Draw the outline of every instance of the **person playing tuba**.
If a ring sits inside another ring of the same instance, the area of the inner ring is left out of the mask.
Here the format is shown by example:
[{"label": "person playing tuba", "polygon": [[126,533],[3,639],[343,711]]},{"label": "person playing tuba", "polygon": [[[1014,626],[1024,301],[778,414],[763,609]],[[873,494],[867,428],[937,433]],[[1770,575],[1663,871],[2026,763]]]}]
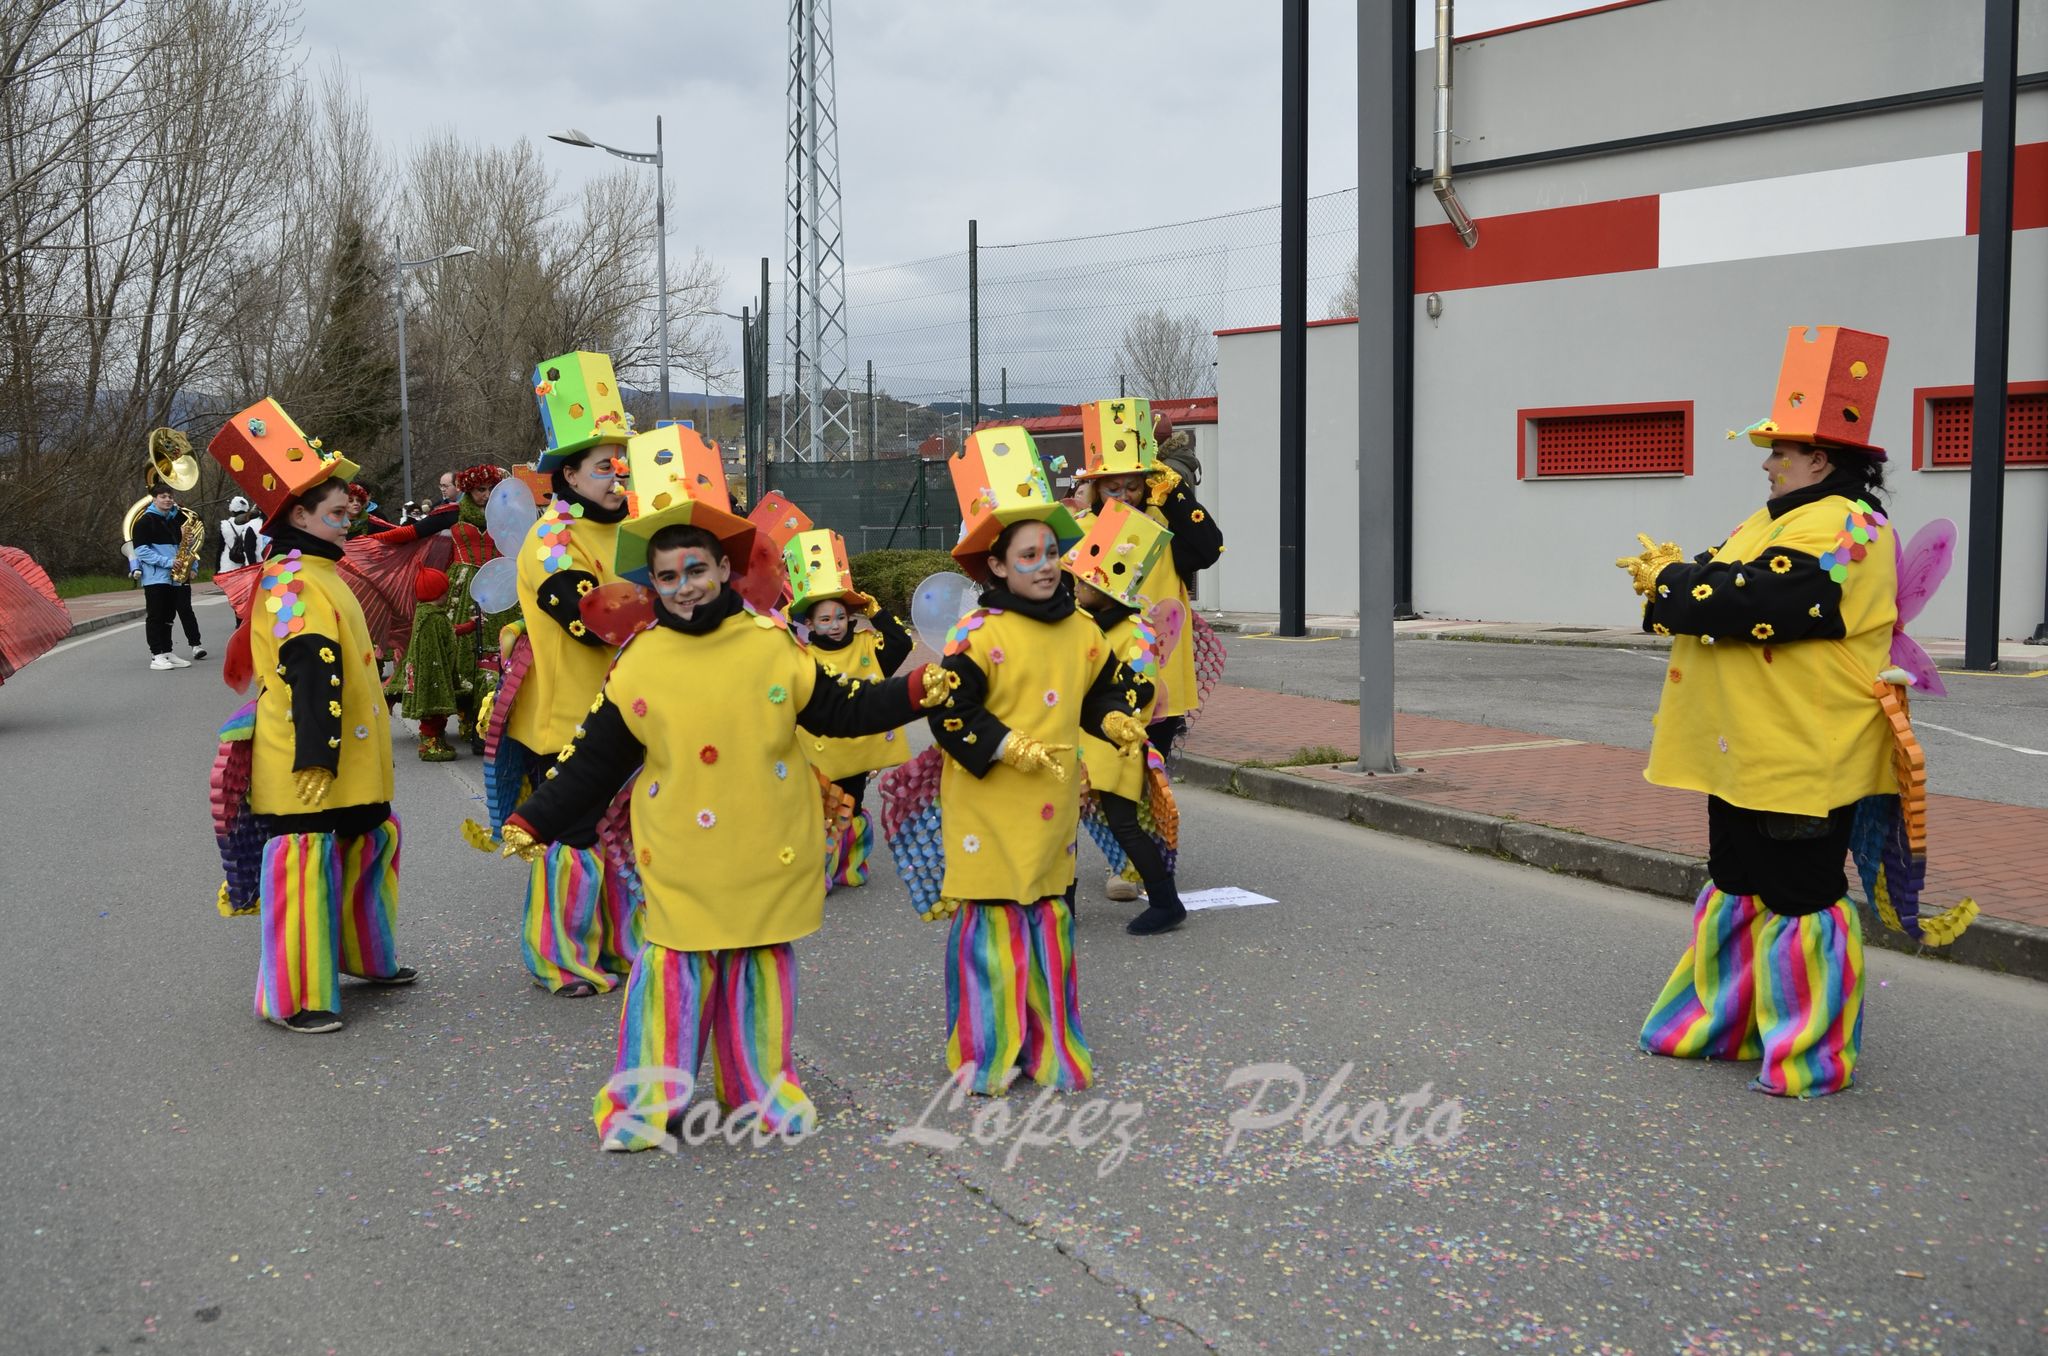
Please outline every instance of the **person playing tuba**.
[{"label": "person playing tuba", "polygon": [[189,454],[189,442],[173,429],[158,429],[150,434],[147,502],[138,512],[131,511],[132,576],[142,583],[146,606],[144,634],[151,657],[149,667],[156,672],[188,667],[190,661],[177,655],[172,649],[172,622],[180,621],[193,661],[207,657],[191,598],[191,577],[206,537],[205,524],[195,512],[178,506],[177,494],[197,484],[197,464]]}]

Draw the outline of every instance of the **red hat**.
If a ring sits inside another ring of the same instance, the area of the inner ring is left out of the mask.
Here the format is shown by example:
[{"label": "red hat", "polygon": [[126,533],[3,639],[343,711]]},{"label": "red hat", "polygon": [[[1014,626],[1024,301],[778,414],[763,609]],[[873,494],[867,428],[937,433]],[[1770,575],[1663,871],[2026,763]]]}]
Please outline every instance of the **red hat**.
[{"label": "red hat", "polygon": [[431,567],[422,567],[415,577],[413,590],[416,601],[423,603],[437,602],[448,593],[449,577],[441,570]]},{"label": "red hat", "polygon": [[370,493],[366,486],[351,480],[347,487],[347,495],[359,513],[370,502]]}]

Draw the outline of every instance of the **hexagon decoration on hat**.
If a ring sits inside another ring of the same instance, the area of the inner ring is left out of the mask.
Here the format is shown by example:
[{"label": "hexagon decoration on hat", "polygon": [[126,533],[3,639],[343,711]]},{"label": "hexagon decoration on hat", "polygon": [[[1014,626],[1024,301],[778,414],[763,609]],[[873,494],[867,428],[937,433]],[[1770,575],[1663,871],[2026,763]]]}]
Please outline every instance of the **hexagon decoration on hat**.
[{"label": "hexagon decoration on hat", "polygon": [[601,353],[577,351],[551,359],[536,366],[533,381],[541,421],[548,445],[536,459],[536,470],[550,473],[576,453],[600,444],[624,444],[632,434],[610,357]]},{"label": "hexagon decoration on hat", "polygon": [[831,529],[816,529],[798,533],[784,547],[783,562],[789,583],[792,613],[801,612],[818,602],[844,598],[857,591],[853,582],[843,537]]},{"label": "hexagon decoration on hat", "polygon": [[1168,548],[1173,533],[1150,517],[1122,502],[1111,500],[1086,526],[1086,535],[1062,559],[1062,565],[1079,580],[1086,582],[1124,605],[1142,610],[1152,601],[1143,594],[1143,584]]},{"label": "hexagon decoration on hat", "polygon": [[1075,475],[1077,479],[1091,479],[1109,475],[1146,474],[1156,467],[1158,448],[1149,400],[1121,399],[1091,402],[1081,406],[1085,467]]},{"label": "hexagon decoration on hat", "polygon": [[620,525],[615,558],[615,574],[642,584],[651,584],[647,554],[649,541],[661,528],[672,524],[703,527],[722,541],[736,576],[748,568],[756,525],[733,514],[722,461],[715,446],[708,444],[692,429],[673,424],[634,436],[625,444],[629,479],[629,518]]},{"label": "hexagon decoration on hat", "polygon": [[1003,529],[1014,522],[1039,521],[1050,527],[1063,550],[1080,540],[1082,533],[1070,510],[1053,495],[1044,462],[1029,432],[1019,425],[979,428],[970,433],[962,450],[949,460],[952,479],[963,518],[962,537],[951,553],[970,577],[987,582],[986,556]]},{"label": "hexagon decoration on hat", "polygon": [[266,517],[273,516],[285,503],[331,477],[350,482],[358,472],[357,465],[340,455],[322,450],[317,440],[309,439],[276,401],[267,397],[232,416],[208,444],[208,450]]},{"label": "hexagon decoration on hat", "polygon": [[1889,344],[1887,337],[1838,326],[1789,326],[1771,416],[1745,430],[1754,444],[1766,447],[1779,440],[1850,449],[1881,461],[1887,459],[1884,450],[1869,441]]}]

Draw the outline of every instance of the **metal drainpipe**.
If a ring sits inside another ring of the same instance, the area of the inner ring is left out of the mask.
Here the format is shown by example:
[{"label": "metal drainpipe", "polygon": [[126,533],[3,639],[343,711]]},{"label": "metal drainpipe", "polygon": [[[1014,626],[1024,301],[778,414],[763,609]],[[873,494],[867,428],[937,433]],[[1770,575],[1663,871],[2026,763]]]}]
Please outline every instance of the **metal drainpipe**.
[{"label": "metal drainpipe", "polygon": [[1436,61],[1434,151],[1432,190],[1465,247],[1476,247],[1478,235],[1476,227],[1459,200],[1452,179],[1452,125],[1451,121],[1453,0],[1435,0],[1435,57]]}]

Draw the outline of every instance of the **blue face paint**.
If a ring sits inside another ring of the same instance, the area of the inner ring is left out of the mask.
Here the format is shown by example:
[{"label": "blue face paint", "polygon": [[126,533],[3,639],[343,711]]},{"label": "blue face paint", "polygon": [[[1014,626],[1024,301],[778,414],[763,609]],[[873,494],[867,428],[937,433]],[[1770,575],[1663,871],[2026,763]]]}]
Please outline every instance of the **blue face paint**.
[{"label": "blue face paint", "polygon": [[664,598],[673,598],[682,588],[682,581],[678,580],[674,584],[666,586],[657,578],[654,582],[655,591]]},{"label": "blue face paint", "polygon": [[323,512],[320,516],[323,523],[332,530],[339,532],[345,532],[350,525],[351,520],[349,515],[345,512],[341,518],[337,519]]},{"label": "blue face paint", "polygon": [[1051,562],[1052,558],[1048,555],[1040,558],[1037,562],[1029,564],[1018,563],[1011,566],[1014,571],[1021,574],[1034,574]]}]

